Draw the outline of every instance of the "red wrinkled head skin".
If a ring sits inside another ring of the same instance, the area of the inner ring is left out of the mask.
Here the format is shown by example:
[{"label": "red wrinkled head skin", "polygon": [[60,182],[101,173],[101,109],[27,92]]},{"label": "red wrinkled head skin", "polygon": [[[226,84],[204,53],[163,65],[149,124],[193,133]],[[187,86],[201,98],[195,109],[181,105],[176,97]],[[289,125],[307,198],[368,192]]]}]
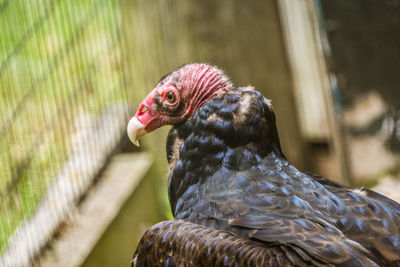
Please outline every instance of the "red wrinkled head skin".
[{"label": "red wrinkled head skin", "polygon": [[228,78],[224,75],[222,71],[215,67],[206,64],[195,63],[184,65],[173,72],[163,77],[154,89],[147,96],[140,105],[134,117],[145,126],[146,132],[150,132],[164,125],[176,125],[188,119],[203,105],[211,98],[221,91],[230,89],[232,86]]}]

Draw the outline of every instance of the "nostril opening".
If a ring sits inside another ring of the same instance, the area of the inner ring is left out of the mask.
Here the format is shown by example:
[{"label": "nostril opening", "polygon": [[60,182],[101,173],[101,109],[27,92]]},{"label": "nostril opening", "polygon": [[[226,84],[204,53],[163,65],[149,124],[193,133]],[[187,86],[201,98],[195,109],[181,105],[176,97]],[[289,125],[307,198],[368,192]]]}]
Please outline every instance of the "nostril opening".
[{"label": "nostril opening", "polygon": [[139,116],[143,114],[147,111],[147,107],[146,106],[142,104],[140,108],[139,109],[139,115],[138,113]]}]

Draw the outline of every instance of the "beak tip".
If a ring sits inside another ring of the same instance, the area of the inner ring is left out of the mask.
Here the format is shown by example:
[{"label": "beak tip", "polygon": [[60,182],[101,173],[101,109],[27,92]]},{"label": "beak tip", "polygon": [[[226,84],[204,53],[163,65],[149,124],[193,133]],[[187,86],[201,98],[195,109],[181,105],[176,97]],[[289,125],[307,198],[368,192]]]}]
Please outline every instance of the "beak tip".
[{"label": "beak tip", "polygon": [[137,140],[131,140],[134,145],[138,147],[140,147],[139,141]]},{"label": "beak tip", "polygon": [[140,145],[138,141],[138,139],[146,133],[145,129],[144,131],[145,125],[138,121],[136,117],[133,117],[129,122],[127,128],[127,133],[129,138],[133,144],[139,147],[140,147]]}]

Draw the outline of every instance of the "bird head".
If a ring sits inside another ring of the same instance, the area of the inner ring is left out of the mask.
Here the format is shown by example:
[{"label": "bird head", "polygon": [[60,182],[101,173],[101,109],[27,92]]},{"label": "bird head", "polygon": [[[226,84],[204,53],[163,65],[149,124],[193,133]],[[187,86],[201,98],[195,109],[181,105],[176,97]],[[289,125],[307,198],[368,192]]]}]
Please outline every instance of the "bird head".
[{"label": "bird head", "polygon": [[228,78],[217,68],[206,64],[194,63],[182,66],[173,72],[163,77],[156,86],[141,103],[136,113],[128,123],[127,132],[130,139],[135,145],[139,146],[138,140],[146,134],[164,125],[177,125],[187,120],[203,105],[211,98],[222,91],[232,88]]}]

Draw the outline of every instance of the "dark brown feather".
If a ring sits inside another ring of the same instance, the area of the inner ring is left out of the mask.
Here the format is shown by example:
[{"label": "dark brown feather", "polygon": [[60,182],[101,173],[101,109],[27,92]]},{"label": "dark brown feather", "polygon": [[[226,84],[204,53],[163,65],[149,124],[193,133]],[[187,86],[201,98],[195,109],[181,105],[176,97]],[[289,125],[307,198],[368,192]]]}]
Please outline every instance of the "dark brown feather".
[{"label": "dark brown feather", "polygon": [[146,231],[141,240],[136,251],[132,262],[132,266],[140,267],[149,266],[261,266],[326,266],[304,253],[299,253],[294,249],[288,246],[273,244],[267,246],[261,243],[245,238],[236,235],[226,231],[217,230],[181,220],[167,221],[159,223]]}]

